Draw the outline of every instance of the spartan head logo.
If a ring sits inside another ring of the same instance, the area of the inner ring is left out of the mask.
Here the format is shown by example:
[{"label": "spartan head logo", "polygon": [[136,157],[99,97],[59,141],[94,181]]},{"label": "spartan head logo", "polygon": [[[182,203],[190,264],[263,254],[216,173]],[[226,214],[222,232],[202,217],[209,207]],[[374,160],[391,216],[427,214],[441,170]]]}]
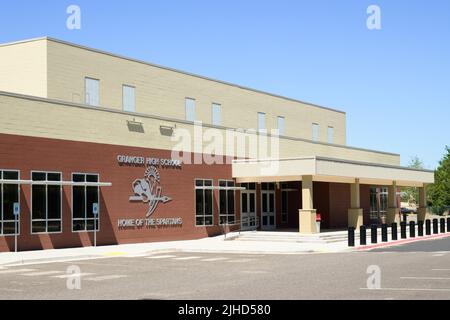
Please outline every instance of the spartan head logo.
[{"label": "spartan head logo", "polygon": [[151,166],[146,169],[143,179],[138,179],[133,182],[132,187],[134,192],[134,196],[130,196],[129,201],[141,201],[149,206],[146,216],[148,218],[153,214],[157,207],[160,202],[166,203],[172,200],[171,198],[166,196],[162,196],[162,188],[160,184],[160,176],[158,171],[155,166]]}]

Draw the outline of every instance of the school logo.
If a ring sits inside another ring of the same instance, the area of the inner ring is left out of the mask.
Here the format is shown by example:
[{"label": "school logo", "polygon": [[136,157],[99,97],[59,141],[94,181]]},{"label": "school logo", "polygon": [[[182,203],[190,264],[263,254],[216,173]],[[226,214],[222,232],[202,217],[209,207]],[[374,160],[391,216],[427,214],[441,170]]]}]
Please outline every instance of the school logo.
[{"label": "school logo", "polygon": [[149,166],[146,170],[143,179],[138,179],[133,182],[132,187],[134,195],[129,198],[130,201],[141,201],[149,206],[146,216],[147,218],[151,216],[155,211],[159,203],[166,203],[172,200],[169,196],[162,196],[162,187],[160,183],[160,176],[158,170],[153,166]]}]

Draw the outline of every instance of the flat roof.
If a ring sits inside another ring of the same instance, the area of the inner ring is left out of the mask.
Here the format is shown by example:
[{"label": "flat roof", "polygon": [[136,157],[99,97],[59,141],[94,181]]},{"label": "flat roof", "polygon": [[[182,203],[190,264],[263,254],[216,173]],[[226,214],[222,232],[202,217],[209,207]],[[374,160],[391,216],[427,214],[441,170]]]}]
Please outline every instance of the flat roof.
[{"label": "flat roof", "polygon": [[234,160],[232,166],[232,173],[237,182],[265,182],[288,181],[302,180],[302,176],[313,176],[313,181],[324,182],[349,183],[354,183],[358,180],[361,184],[384,185],[391,185],[395,182],[399,186],[421,187],[427,184],[434,183],[434,171],[428,170],[422,170],[392,165],[385,165],[373,163],[334,158],[315,156],[305,157],[279,159],[256,159]]},{"label": "flat roof", "polygon": [[132,58],[101,50],[77,44],[54,38],[46,36],[45,37],[41,37],[6,43],[0,44],[0,47],[14,45],[29,42],[44,40],[51,41],[62,44],[90,51],[97,53],[106,55],[121,59],[143,64],[150,66],[198,78],[209,81],[215,82],[229,86],[266,95],[307,105],[307,106],[319,108],[338,113],[346,114],[346,112],[337,109],[326,107],[319,105],[284,96],[260,90],[244,86],[237,84],[216,79],[180,70],[173,68],[167,67],[160,65],[151,63],[141,60]]}]

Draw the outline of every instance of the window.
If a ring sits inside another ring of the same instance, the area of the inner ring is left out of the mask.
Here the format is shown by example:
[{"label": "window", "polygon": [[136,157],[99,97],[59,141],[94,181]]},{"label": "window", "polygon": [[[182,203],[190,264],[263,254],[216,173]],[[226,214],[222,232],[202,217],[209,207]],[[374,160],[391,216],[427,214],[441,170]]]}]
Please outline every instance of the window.
[{"label": "window", "polygon": [[258,131],[265,131],[266,129],[266,114],[261,112],[258,112]]},{"label": "window", "polygon": [[[234,224],[235,220],[235,190],[219,190],[219,216],[220,224]],[[224,188],[234,188],[235,184],[234,181],[219,181],[219,187]]]},{"label": "window", "polygon": [[123,85],[123,110],[126,111],[130,112],[134,112],[136,111],[135,106],[135,88],[131,86]]},{"label": "window", "polygon": [[[72,225],[73,231],[90,231],[99,230],[100,208],[97,217],[94,217],[93,210],[93,204],[95,203],[99,204],[99,186],[78,186],[74,185],[72,188]],[[79,173],[71,175],[74,182],[99,182],[99,176],[96,174],[77,174]]]},{"label": "window", "polygon": [[85,103],[88,105],[95,106],[99,106],[99,80],[94,79],[90,78],[85,78]]},{"label": "window", "polygon": [[[0,187],[1,191],[0,198],[0,235],[14,235],[16,226],[15,225],[15,217],[13,211],[14,207],[14,203],[19,202],[19,184],[1,184]],[[0,179],[7,180],[19,180],[19,171],[0,171]],[[20,234],[20,217],[19,215],[17,226],[17,234]]]},{"label": "window", "polygon": [[185,103],[185,112],[186,120],[188,121],[192,121],[192,122],[196,120],[195,100],[194,99],[186,98]]},{"label": "window", "polygon": [[221,106],[222,105],[213,103],[212,106],[212,124],[216,126],[222,125],[221,124]]},{"label": "window", "polygon": [[313,123],[312,126],[312,140],[315,141],[319,141],[319,131],[320,127],[319,124]]},{"label": "window", "polygon": [[329,126],[328,129],[327,133],[328,139],[328,143],[332,144],[333,142],[334,144],[334,127]]},{"label": "window", "polygon": [[213,201],[212,184],[212,180],[200,180],[196,179],[195,182],[196,191],[195,189],[196,203],[196,226],[213,226]]},{"label": "window", "polygon": [[285,118],[281,116],[278,116],[277,123],[278,121],[278,127],[279,135],[285,135]]},{"label": "window", "polygon": [[288,221],[288,210],[289,212],[288,195],[287,184],[283,184],[282,186],[281,197],[281,222],[283,223],[287,223]]},{"label": "window", "polygon": [[377,220],[383,216],[387,215],[386,214],[387,209],[388,205],[388,191],[387,187],[371,187],[370,190],[370,219],[373,220]]},{"label": "window", "polygon": [[[62,218],[61,214],[62,196],[62,189],[61,185],[33,184],[31,196],[32,200],[32,218],[32,233],[53,233],[62,231]],[[61,181],[61,173],[39,172],[32,172],[32,180],[36,182],[43,181]]]}]

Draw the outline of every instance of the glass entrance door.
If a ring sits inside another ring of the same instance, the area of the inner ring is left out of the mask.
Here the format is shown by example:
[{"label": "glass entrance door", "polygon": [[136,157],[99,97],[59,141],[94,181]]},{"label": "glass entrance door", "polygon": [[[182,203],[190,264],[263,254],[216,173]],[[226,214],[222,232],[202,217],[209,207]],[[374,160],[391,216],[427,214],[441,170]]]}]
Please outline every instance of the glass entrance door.
[{"label": "glass entrance door", "polygon": [[261,224],[261,230],[273,230],[276,228],[275,209],[275,183],[262,183],[261,188],[261,215],[262,219]]},{"label": "glass entrance door", "polygon": [[240,185],[246,189],[241,191],[241,230],[253,230],[257,228],[256,209],[256,183],[246,183]]}]

